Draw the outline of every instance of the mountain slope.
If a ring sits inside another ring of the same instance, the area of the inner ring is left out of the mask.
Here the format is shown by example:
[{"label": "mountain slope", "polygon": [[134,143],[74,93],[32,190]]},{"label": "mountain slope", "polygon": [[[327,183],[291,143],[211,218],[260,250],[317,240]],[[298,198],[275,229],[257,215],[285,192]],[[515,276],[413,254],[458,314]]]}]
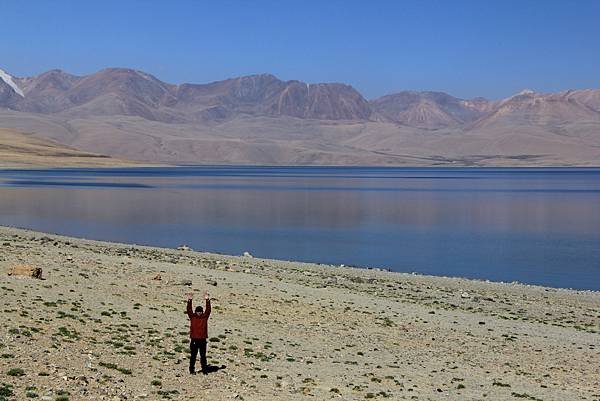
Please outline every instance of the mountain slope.
[{"label": "mountain slope", "polygon": [[13,108],[20,102],[23,97],[23,91],[18,86],[14,79],[11,75],[0,69],[0,106],[4,107]]},{"label": "mountain slope", "polygon": [[568,96],[595,111],[600,113],[600,90],[588,89],[582,90],[568,91]]},{"label": "mountain slope", "polygon": [[24,94],[20,87],[14,82],[14,78],[3,70],[1,68],[0,71],[0,81],[7,85],[17,94],[23,98]]},{"label": "mountain slope", "polygon": [[[551,130],[564,124],[583,121],[600,121],[600,113],[585,104],[586,100],[590,105],[594,105],[594,97],[573,96],[573,92],[565,92],[554,94],[541,94],[530,91],[524,91],[498,103],[490,113],[476,122],[475,127],[480,128],[505,123],[516,125],[543,126]],[[577,99],[581,98],[583,102]]]},{"label": "mountain slope", "polygon": [[58,144],[54,142],[36,138],[26,134],[10,129],[0,129],[0,167],[4,168],[9,167],[15,168],[36,167],[53,167],[57,166],[68,167],[86,167],[91,166],[98,167],[135,165],[135,163],[125,161],[111,158],[107,156],[84,152]]},{"label": "mountain slope", "polygon": [[474,121],[484,115],[491,107],[490,102],[482,98],[478,98],[471,100],[462,100],[440,92],[423,92],[405,91],[381,97],[370,102],[373,109],[383,120],[420,128],[432,129],[457,126]]}]

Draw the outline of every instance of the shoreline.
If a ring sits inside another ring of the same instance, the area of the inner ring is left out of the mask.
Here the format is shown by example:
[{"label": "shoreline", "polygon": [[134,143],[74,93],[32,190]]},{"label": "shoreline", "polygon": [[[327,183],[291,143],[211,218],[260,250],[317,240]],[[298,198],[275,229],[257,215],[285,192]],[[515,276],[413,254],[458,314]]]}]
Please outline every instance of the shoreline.
[{"label": "shoreline", "polygon": [[[317,266],[321,268],[342,269],[348,269],[360,271],[370,271],[388,273],[406,278],[409,277],[420,277],[426,280],[453,280],[461,282],[467,281],[467,282],[493,285],[510,286],[521,286],[527,288],[536,288],[539,290],[564,291],[582,294],[589,293],[600,295],[600,290],[571,288],[567,287],[555,287],[517,281],[498,281],[481,278],[472,278],[460,276],[451,276],[427,274],[416,272],[402,272],[389,269],[371,266],[337,265],[324,263],[254,257],[252,255],[252,259],[276,263],[295,264],[304,267]],[[164,251],[171,251],[180,252],[175,248],[170,248],[152,245],[143,245],[131,243],[117,242],[79,237],[75,237],[61,234],[39,231],[23,227],[6,226],[0,225],[0,230],[4,229],[20,231],[34,235],[42,235],[51,236],[68,240],[73,240],[87,242],[101,246],[109,246],[130,247],[154,249]],[[207,251],[190,249],[191,252],[218,258],[240,258],[245,259],[244,255],[234,255],[224,254]]]},{"label": "shoreline", "polygon": [[[201,397],[214,400],[329,399],[486,399],[600,400],[595,380],[600,370],[595,362],[600,354],[600,292],[524,285],[264,259],[88,240],[0,226],[0,291],[3,301],[0,354],[10,356],[0,359],[0,386],[9,384],[17,399],[23,398],[27,387],[36,387],[38,396],[55,398],[61,391],[68,391],[71,400],[164,399],[192,400]],[[185,293],[193,291],[198,299],[205,289],[211,292],[214,310],[209,325],[208,363],[227,367],[205,377],[187,375],[187,319],[184,314]],[[43,280],[6,276],[7,269],[17,264],[28,264],[43,268]],[[9,369],[23,369],[23,376],[4,375]],[[30,352],[32,346],[41,351],[32,359]]]},{"label": "shoreline", "polygon": [[163,163],[159,161],[154,163],[150,162],[134,160],[123,160],[124,164],[104,165],[85,164],[69,166],[67,165],[32,164],[16,165],[4,165],[0,164],[0,170],[48,170],[71,169],[88,169],[92,168],[105,169],[126,169],[149,168],[221,168],[225,167],[242,168],[246,167],[251,168],[334,168],[361,169],[407,169],[430,170],[442,169],[443,170],[497,170],[549,170],[553,169],[560,170],[600,170],[600,164],[594,165],[534,165],[530,166],[518,165],[511,166],[507,165],[408,165],[401,164],[395,165],[360,165],[332,164],[328,165],[308,164],[297,164],[291,165],[283,164],[279,165],[273,164],[173,164]]}]

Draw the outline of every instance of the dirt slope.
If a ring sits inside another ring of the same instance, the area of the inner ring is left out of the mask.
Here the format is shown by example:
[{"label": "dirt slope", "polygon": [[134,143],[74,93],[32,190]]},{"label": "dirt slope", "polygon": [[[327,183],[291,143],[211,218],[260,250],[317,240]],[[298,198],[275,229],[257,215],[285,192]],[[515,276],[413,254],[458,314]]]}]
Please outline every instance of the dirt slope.
[{"label": "dirt slope", "polygon": [[137,163],[112,158],[107,156],[84,152],[47,140],[37,138],[31,135],[22,133],[12,129],[8,129],[0,128],[0,168],[53,167],[97,167],[120,166],[133,166]]}]

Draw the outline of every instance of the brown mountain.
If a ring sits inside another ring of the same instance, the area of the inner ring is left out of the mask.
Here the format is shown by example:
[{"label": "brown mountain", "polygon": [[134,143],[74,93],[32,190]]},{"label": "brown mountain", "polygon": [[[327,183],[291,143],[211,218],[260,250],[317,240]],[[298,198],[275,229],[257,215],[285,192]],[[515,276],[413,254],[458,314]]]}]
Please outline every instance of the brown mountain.
[{"label": "brown mountain", "polygon": [[491,102],[483,98],[468,100],[459,99],[441,92],[424,92],[404,91],[379,98],[370,102],[373,109],[383,120],[420,128],[433,129],[447,127],[454,127],[466,124],[474,121],[486,114],[492,106]]},{"label": "brown mountain", "polygon": [[130,69],[109,68],[88,76],[78,77],[55,70],[33,77],[16,80],[24,92],[25,97],[15,96],[8,87],[5,94],[6,99],[0,98],[0,105],[15,110],[46,114],[56,113],[73,118],[110,115],[138,116],[150,120],[170,123],[175,122],[182,123],[221,119],[241,114],[256,116],[290,116],[308,119],[341,120],[367,120],[371,113],[368,102],[349,85],[333,83],[309,84],[298,81],[282,81],[269,74],[256,75],[225,80],[208,84],[183,84],[178,86],[162,82],[150,74]]},{"label": "brown mountain", "polygon": [[269,74],[246,76],[205,84],[168,84],[147,73],[130,69],[109,68],[87,76],[74,76],[58,70],[27,78],[13,78],[0,69],[0,126],[18,129],[87,152],[104,154],[119,158],[151,162],[195,164],[243,163],[250,164],[441,165],[600,165],[600,90],[588,89],[546,94],[525,91],[506,99],[491,102],[483,98],[461,99],[439,92],[402,91],[367,102],[352,86],[336,83],[307,84],[299,81],[283,81]]},{"label": "brown mountain", "polygon": [[44,113],[48,113],[59,112],[75,105],[65,94],[82,78],[65,73],[59,70],[52,70],[35,77],[21,79],[17,80],[17,84],[21,87],[25,95],[16,106],[17,110]]},{"label": "brown mountain", "polygon": [[585,103],[593,105],[595,98],[592,93],[588,92],[586,97],[576,91],[570,91],[553,94],[541,94],[526,90],[518,94],[500,102],[488,113],[476,122],[474,126],[478,128],[497,124],[506,123],[517,125],[544,126],[550,129],[557,128],[567,123],[586,121],[600,121],[600,113]]},{"label": "brown mountain", "polygon": [[175,86],[166,84],[152,76],[135,70],[110,68],[91,75],[80,77],[67,74],[59,70],[53,70],[35,77],[21,79],[17,81],[21,86],[25,96],[13,108],[22,111],[49,114],[57,113],[71,117],[85,117],[105,115],[131,115],[153,120],[174,121],[173,117],[161,110],[161,105],[172,99]]},{"label": "brown mountain", "polygon": [[178,87],[176,93],[177,101],[172,105],[175,109],[190,112],[202,119],[223,118],[235,113],[259,116],[291,116],[301,118],[332,120],[367,120],[371,113],[368,103],[358,92],[348,85],[332,83],[328,84],[309,84],[298,81],[282,81],[269,74],[263,74],[225,80],[205,85],[185,84]]}]

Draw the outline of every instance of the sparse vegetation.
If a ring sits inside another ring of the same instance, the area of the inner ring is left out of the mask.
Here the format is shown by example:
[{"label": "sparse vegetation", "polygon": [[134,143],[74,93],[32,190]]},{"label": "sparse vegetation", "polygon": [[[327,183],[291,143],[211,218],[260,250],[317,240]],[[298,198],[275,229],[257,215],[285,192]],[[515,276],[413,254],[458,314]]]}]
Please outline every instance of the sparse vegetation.
[{"label": "sparse vegetation", "polygon": [[[183,261],[162,250],[129,251],[116,245],[109,248],[85,245],[71,263],[54,265],[49,257],[48,281],[34,284],[25,280],[11,281],[3,291],[4,332],[0,327],[0,355],[7,384],[0,386],[0,400],[79,398],[75,388],[85,388],[91,397],[113,399],[113,394],[99,394],[96,387],[119,388],[129,397],[131,381],[143,382],[133,395],[147,393],[147,399],[187,399],[197,396],[199,387],[216,394],[226,381],[228,394],[235,393],[237,398],[266,399],[273,389],[290,398],[335,399],[433,399],[432,394],[492,400],[499,394],[509,398],[540,401],[531,391],[523,392],[511,379],[516,376],[539,383],[539,388],[550,395],[575,362],[563,358],[564,371],[544,369],[546,350],[543,339],[522,322],[536,322],[552,333],[554,324],[564,331],[599,330],[594,323],[600,315],[600,308],[590,301],[581,307],[578,296],[568,291],[561,292],[561,303],[557,303],[551,291],[539,291],[537,300],[526,290],[502,291],[502,286],[480,282],[472,289],[468,283],[447,280],[379,274],[374,281],[363,272],[336,272],[335,289],[322,290],[318,285],[331,277],[330,267],[309,268],[311,275],[304,275],[305,268],[253,259],[252,273],[236,274],[244,268],[231,261],[217,265],[210,258],[186,253]],[[215,325],[210,327],[208,355],[211,366],[227,363],[226,371],[188,379],[189,333],[181,299],[173,295],[183,274],[195,273],[194,283],[212,279],[213,270],[232,270],[215,275],[214,302]],[[576,335],[570,342],[564,341],[555,358],[561,358],[567,352],[596,352],[597,345],[580,341]],[[516,349],[540,365],[526,368],[512,364],[510,357]],[[473,363],[485,370],[486,376],[497,379],[472,385]],[[43,344],[36,364],[30,364],[25,356],[33,344]],[[492,349],[504,348],[493,365],[478,356]],[[161,377],[165,367],[174,372],[178,380],[189,380],[190,385],[180,386],[170,377]],[[593,398],[581,384],[585,379],[568,384],[567,388]],[[164,270],[161,282],[153,282],[157,265]],[[454,354],[455,350],[478,349],[477,355]],[[64,252],[65,245],[47,242],[54,252]],[[58,393],[54,386],[64,384],[73,395]],[[71,369],[74,362],[86,364],[79,374]],[[353,274],[365,275],[358,282],[350,279]],[[93,385],[83,385],[90,377],[99,382]],[[463,285],[469,291],[469,298],[462,298]],[[30,246],[26,239],[11,241]],[[10,248],[23,257],[25,250]],[[576,369],[589,372],[588,366]]]},{"label": "sparse vegetation", "polygon": [[131,375],[132,373],[133,372],[129,369],[120,367],[113,363],[99,362],[99,366],[118,371],[126,375]]},{"label": "sparse vegetation", "polygon": [[0,383],[0,401],[7,401],[8,397],[12,397],[14,394],[12,385],[5,383]]},{"label": "sparse vegetation", "polygon": [[24,370],[21,368],[11,368],[5,373],[9,376],[18,377],[24,376],[25,374]]}]

